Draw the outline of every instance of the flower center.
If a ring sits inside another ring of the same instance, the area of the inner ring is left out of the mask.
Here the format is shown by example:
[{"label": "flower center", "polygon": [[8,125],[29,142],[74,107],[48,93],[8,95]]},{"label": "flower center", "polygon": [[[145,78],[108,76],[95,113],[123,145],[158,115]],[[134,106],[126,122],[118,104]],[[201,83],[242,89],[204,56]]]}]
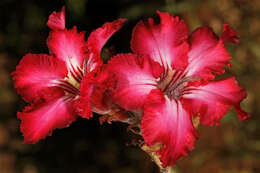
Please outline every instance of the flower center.
[{"label": "flower center", "polygon": [[163,76],[159,82],[159,86],[168,97],[168,98],[176,100],[178,100],[185,94],[189,93],[192,89],[192,87],[189,87],[188,84],[189,82],[194,81],[200,79],[197,77],[188,77],[181,71],[170,70],[165,76],[164,78]]},{"label": "flower center", "polygon": [[68,68],[68,72],[67,76],[63,79],[60,79],[52,81],[53,84],[58,87],[62,88],[67,96],[69,96],[74,99],[75,98],[80,94],[79,87],[80,89],[80,84],[84,75],[85,71],[85,62],[84,60],[84,64],[82,69],[75,60],[76,59],[70,58],[69,57],[69,61],[66,62]]}]

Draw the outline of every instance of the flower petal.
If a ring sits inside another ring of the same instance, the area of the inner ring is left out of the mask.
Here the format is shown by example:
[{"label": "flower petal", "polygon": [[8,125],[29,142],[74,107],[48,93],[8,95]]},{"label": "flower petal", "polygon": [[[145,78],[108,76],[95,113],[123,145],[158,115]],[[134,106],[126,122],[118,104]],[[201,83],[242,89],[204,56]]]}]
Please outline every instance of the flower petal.
[{"label": "flower petal", "polygon": [[55,86],[52,83],[53,80],[62,79],[67,75],[67,71],[65,63],[59,60],[45,54],[26,54],[22,59],[16,69],[12,74],[14,82],[15,87],[17,90],[19,94],[21,94],[24,99],[24,100],[29,102],[38,99],[40,99],[40,95],[46,96],[47,93],[45,93],[48,87],[52,87],[51,91],[52,90],[56,90],[51,86]]},{"label": "flower petal", "polygon": [[64,128],[71,124],[76,118],[76,115],[72,106],[72,103],[68,99],[64,97],[60,97],[47,102],[26,107],[23,112],[18,112],[18,118],[21,119],[21,125],[20,127],[24,137],[25,142],[28,143],[35,143],[42,139],[51,134],[54,129],[60,128]]},{"label": "flower petal", "polygon": [[60,12],[58,12],[54,11],[49,17],[47,24],[48,27],[53,30],[61,30],[65,29],[65,7],[63,7]]},{"label": "flower petal", "polygon": [[127,20],[125,19],[121,18],[112,22],[108,22],[106,23],[101,27],[93,31],[88,38],[88,40],[87,42],[89,50],[93,52],[98,52],[96,53],[100,54],[102,48],[109,38],[122,27],[123,23]]},{"label": "flower petal", "polygon": [[159,11],[156,12],[159,14],[161,20],[160,24],[155,24],[152,18],[148,19],[148,23],[139,22],[135,27],[133,31],[131,43],[131,47],[134,52],[140,54],[146,54],[150,56],[154,61],[158,62],[166,68],[173,68],[178,70],[182,70],[186,67],[187,63],[187,53],[189,49],[189,46],[186,40],[188,36],[188,31],[187,26],[183,20],[181,20],[177,17],[170,16],[168,13],[164,13]]},{"label": "flower petal", "polygon": [[193,149],[193,145],[195,140],[198,136],[197,132],[193,126],[191,119],[189,115],[182,106],[180,102],[174,101],[163,95],[162,91],[160,89],[156,89],[151,91],[151,92],[147,98],[144,107],[144,115],[142,118],[141,124],[142,134],[146,144],[150,146],[159,143],[164,144],[159,151],[157,151],[160,156],[160,159],[164,167],[172,165],[183,156]]},{"label": "flower petal", "polygon": [[121,18],[112,22],[108,22],[106,23],[101,27],[93,31],[88,38],[87,44],[86,51],[88,54],[88,59],[89,57],[88,64],[88,71],[92,71],[93,69],[97,67],[97,65],[102,64],[102,61],[100,56],[102,48],[110,37],[121,28],[126,19]]},{"label": "flower petal", "polygon": [[[75,26],[74,28],[70,30],[64,29],[66,30],[59,30],[51,31],[49,36],[47,40],[47,44],[51,53],[52,54],[59,59],[65,61],[68,65],[68,63],[73,65],[75,67],[82,67],[84,58],[86,58],[83,49],[85,43],[84,39],[85,35],[85,32],[83,32],[77,33],[77,30]],[[69,64],[67,68],[70,68]]]},{"label": "flower petal", "polygon": [[114,100],[121,106],[126,109],[130,110],[134,109],[138,109],[142,107],[145,99],[151,90],[156,88],[157,83],[156,78],[158,78],[162,70],[162,69],[158,63],[154,62],[147,57],[139,55],[131,54],[118,54],[111,59],[108,64],[108,70],[114,74],[117,80],[117,85],[116,89],[112,92]]},{"label": "flower petal", "polygon": [[228,79],[220,81],[209,82],[207,85],[203,85],[196,88],[189,93],[184,95],[183,97],[189,100],[185,103],[193,115],[199,116],[202,124],[207,125],[211,125],[215,124],[218,125],[221,119],[233,105],[238,115],[239,120],[244,120],[248,118],[249,114],[243,111],[240,107],[240,102],[246,98],[246,93],[244,89],[239,87],[234,77]]},{"label": "flower petal", "polygon": [[239,38],[237,35],[237,34],[234,30],[234,29],[229,26],[231,25],[225,24],[223,26],[223,31],[221,37],[221,38],[223,41],[224,42],[236,43],[239,42],[240,39]]},{"label": "flower petal", "polygon": [[188,54],[188,63],[189,63],[186,69],[187,75],[188,76],[196,76],[200,77],[204,80],[210,80],[214,79],[215,75],[211,73],[213,72],[216,74],[221,74],[225,72],[224,68],[223,70],[224,65],[230,65],[229,61],[231,58],[226,50],[222,40],[217,37],[214,33],[211,28],[206,27],[203,27],[199,28],[193,32],[190,38],[191,48]]},{"label": "flower petal", "polygon": [[114,104],[109,91],[111,90],[109,89],[114,89],[116,86],[116,79],[114,75],[109,72],[106,68],[106,66],[103,66],[103,67],[97,74],[94,81],[94,87],[93,92],[91,97],[91,101],[92,109],[94,109],[96,113],[102,114],[106,114],[110,112],[115,105],[116,104]]},{"label": "flower petal", "polygon": [[111,96],[107,93],[108,90],[115,87],[115,80],[107,71],[103,71],[103,69],[99,69],[91,72],[84,76],[80,87],[80,98],[79,102],[80,102],[78,107],[79,113],[83,118],[89,118],[93,116],[91,111],[93,111],[100,114],[105,114],[110,112],[111,110],[111,106],[113,105]]},{"label": "flower petal", "polygon": [[82,118],[88,118],[88,119],[93,116],[92,110],[91,108],[91,104],[90,102],[91,96],[93,92],[94,85],[93,84],[93,78],[91,73],[88,73],[88,74],[84,76],[81,82],[80,89],[80,97],[78,101],[76,102],[77,104],[77,106],[75,106],[78,113]]}]

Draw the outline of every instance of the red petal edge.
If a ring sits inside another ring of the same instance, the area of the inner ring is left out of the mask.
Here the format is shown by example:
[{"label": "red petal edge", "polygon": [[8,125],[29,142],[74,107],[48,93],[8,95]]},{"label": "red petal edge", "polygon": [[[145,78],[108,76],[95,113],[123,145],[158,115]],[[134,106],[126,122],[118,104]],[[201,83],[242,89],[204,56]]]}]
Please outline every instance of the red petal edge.
[{"label": "red petal edge", "polygon": [[80,96],[78,101],[76,102],[75,103],[74,108],[75,107],[78,113],[82,118],[86,118],[88,119],[92,117],[93,117],[92,108],[91,110],[91,105],[90,101],[94,86],[94,78],[93,73],[95,72],[91,72],[84,76],[81,82],[80,89]]},{"label": "red petal edge", "polygon": [[90,119],[89,118],[93,116],[92,111],[101,114],[105,114],[110,112],[112,107],[114,104],[111,97],[108,92],[110,88],[115,88],[115,79],[111,73],[109,73],[105,70],[104,69],[100,69],[91,72],[84,76],[84,77],[81,83],[80,90],[80,96],[78,108],[78,111],[81,117]]},{"label": "red petal edge", "polygon": [[111,90],[115,89],[116,85],[116,79],[115,75],[109,72],[106,67],[108,66],[103,65],[103,67],[97,73],[97,75],[95,79],[95,86],[93,90],[93,93],[91,97],[91,104],[96,112],[100,114],[105,114],[110,112],[113,106],[115,106],[115,104],[113,102],[112,97],[110,93]]}]

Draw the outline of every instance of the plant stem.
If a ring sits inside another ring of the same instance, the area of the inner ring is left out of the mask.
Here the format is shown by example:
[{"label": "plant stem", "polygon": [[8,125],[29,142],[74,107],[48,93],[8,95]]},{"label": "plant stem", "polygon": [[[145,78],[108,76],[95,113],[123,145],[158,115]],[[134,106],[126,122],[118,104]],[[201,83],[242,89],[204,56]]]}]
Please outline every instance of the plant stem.
[{"label": "plant stem", "polygon": [[167,167],[163,173],[177,173],[177,169],[176,171],[175,166],[169,166],[171,167]]},{"label": "plant stem", "polygon": [[151,146],[144,145],[140,148],[144,151],[149,154],[149,155],[152,159],[155,164],[159,167],[161,173],[177,173],[177,171],[175,167],[176,166],[171,166],[164,168],[163,167],[158,154],[155,152],[162,146],[159,144],[154,144],[156,145],[149,147]]}]

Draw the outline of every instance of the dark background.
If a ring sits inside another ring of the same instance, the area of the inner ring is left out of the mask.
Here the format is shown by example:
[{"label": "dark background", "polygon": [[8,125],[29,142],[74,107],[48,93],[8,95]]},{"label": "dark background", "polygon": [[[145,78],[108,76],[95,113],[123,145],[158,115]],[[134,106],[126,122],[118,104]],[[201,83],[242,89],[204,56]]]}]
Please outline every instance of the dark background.
[{"label": "dark background", "polygon": [[60,10],[62,6],[66,5],[66,28],[72,28],[75,24],[80,31],[86,30],[87,35],[93,30],[108,21],[112,21],[120,17],[125,17],[129,20],[120,31],[106,44],[105,49],[114,47],[116,52],[128,52],[132,29],[137,21],[152,17],[159,18],[154,13],[158,9],[183,17],[188,24],[191,31],[198,26],[205,25],[210,26],[220,35],[222,23],[229,23],[239,34],[242,40],[236,45],[228,45],[228,49],[233,57],[233,68],[227,72],[227,76],[235,74],[241,86],[247,89],[248,97],[243,103],[244,109],[251,113],[251,118],[245,122],[239,122],[233,110],[221,121],[221,125],[217,127],[199,127],[200,138],[195,145],[195,150],[178,162],[177,168],[180,173],[260,173],[260,91],[260,0],[254,0],[142,0],[21,0],[0,0],[0,6],[0,173],[140,173],[159,173],[157,167],[151,162],[150,158],[137,147],[127,146],[130,141],[132,134],[126,131],[126,125],[120,123],[106,124],[100,126],[97,117],[87,120],[79,118],[68,128],[54,131],[53,135],[33,145],[24,144],[22,135],[19,130],[20,121],[16,119],[16,112],[22,110],[25,104],[15,91],[10,76],[10,72],[14,71],[20,59],[27,53],[48,53],[46,42],[49,30],[45,25],[49,15],[54,11]]}]

